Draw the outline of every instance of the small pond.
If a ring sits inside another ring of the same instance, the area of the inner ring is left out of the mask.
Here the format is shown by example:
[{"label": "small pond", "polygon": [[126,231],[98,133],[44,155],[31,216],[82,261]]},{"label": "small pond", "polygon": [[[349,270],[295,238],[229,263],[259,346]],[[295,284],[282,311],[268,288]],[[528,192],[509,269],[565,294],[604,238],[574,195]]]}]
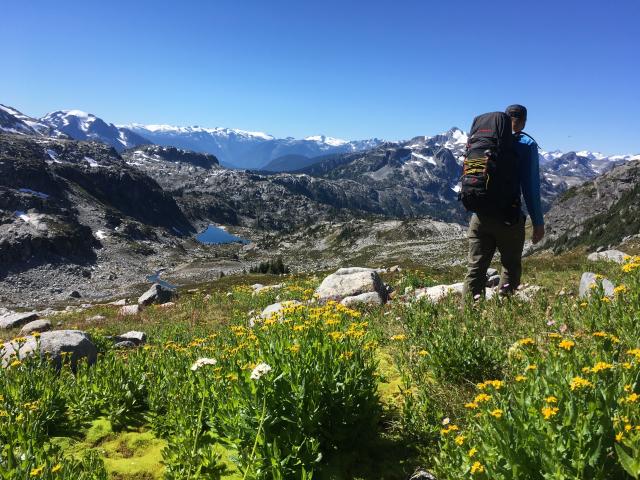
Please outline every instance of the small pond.
[{"label": "small pond", "polygon": [[210,225],[195,237],[200,243],[207,244],[222,244],[240,242],[238,243],[246,244],[251,243],[247,240],[229,233],[223,228],[214,225]]}]

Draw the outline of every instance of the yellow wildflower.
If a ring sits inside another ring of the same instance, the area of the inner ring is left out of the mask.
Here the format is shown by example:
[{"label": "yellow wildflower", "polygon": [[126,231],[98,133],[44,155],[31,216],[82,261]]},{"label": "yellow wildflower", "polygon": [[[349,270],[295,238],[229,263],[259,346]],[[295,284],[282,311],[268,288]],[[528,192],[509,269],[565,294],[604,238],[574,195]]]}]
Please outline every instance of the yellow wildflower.
[{"label": "yellow wildflower", "polygon": [[481,403],[491,400],[491,396],[487,394],[483,393],[480,394],[479,394],[474,398],[473,402],[478,404]]},{"label": "yellow wildflower", "polygon": [[464,405],[464,407],[470,409],[474,409],[478,408],[478,403],[474,402],[469,402]]},{"label": "yellow wildflower", "polygon": [[633,356],[638,360],[640,360],[640,350],[639,348],[635,348],[635,349],[628,350],[626,353]]},{"label": "yellow wildflower", "polygon": [[558,407],[552,407],[546,406],[541,409],[541,413],[543,414],[545,420],[547,420],[558,413],[559,409]]},{"label": "yellow wildflower", "polygon": [[603,362],[597,362],[596,364],[591,370],[592,373],[598,373],[602,371],[609,370],[613,368],[613,366],[614,365]]},{"label": "yellow wildflower", "polygon": [[489,386],[492,386],[494,389],[499,390],[504,384],[504,382],[500,380],[487,380],[487,381],[477,384],[477,386],[479,390],[483,390]]},{"label": "yellow wildflower", "polygon": [[449,433],[453,431],[459,431],[459,427],[458,427],[455,425],[449,425],[449,426],[441,430],[441,434],[443,435],[447,435]]},{"label": "yellow wildflower", "polygon": [[338,341],[343,339],[344,338],[344,334],[342,332],[337,331],[333,331],[328,333],[328,334],[334,341]]},{"label": "yellow wildflower", "polygon": [[289,350],[293,353],[298,353],[300,349],[300,345],[296,344],[295,344],[291,346],[290,345]]},{"label": "yellow wildflower", "polygon": [[10,367],[17,367],[21,365],[22,365],[22,363],[21,361],[16,359],[10,365]]},{"label": "yellow wildflower", "polygon": [[605,303],[610,303],[611,301],[611,299],[609,297],[605,296],[601,298],[601,301]]},{"label": "yellow wildflower", "polygon": [[631,393],[631,394],[627,396],[624,400],[625,401],[628,403],[633,403],[637,402],[640,397],[637,393]]},{"label": "yellow wildflower", "polygon": [[628,424],[626,424],[625,427],[624,426],[626,432],[628,432],[632,430],[633,429],[632,425]]},{"label": "yellow wildflower", "polygon": [[499,409],[495,409],[489,413],[491,415],[496,418],[499,419],[501,418],[503,414],[503,410]]},{"label": "yellow wildflower", "polygon": [[635,261],[633,261],[622,266],[622,271],[626,273],[629,273],[636,269],[640,268],[640,263]]},{"label": "yellow wildflower", "polygon": [[518,382],[522,382],[526,380],[526,377],[522,375],[519,375],[515,377],[515,381]]},{"label": "yellow wildflower", "polygon": [[456,444],[460,446],[463,445],[464,442],[466,438],[464,435],[457,435],[454,440]]},{"label": "yellow wildflower", "polygon": [[585,388],[589,387],[593,387],[593,383],[581,377],[576,376],[571,380],[570,385],[570,389],[573,391],[577,389]]},{"label": "yellow wildflower", "polygon": [[537,365],[533,364],[529,364],[531,365],[526,365],[528,366],[524,369],[527,371],[537,370]]},{"label": "yellow wildflower", "polygon": [[535,344],[535,342],[532,338],[526,337],[528,338],[525,338],[518,340],[518,344],[523,345],[531,345]]},{"label": "yellow wildflower", "polygon": [[619,432],[615,437],[616,442],[621,442],[624,436],[623,432]]},{"label": "yellow wildflower", "polygon": [[624,285],[618,285],[620,286],[616,286],[613,291],[615,295],[619,295],[628,292],[628,288]]},{"label": "yellow wildflower", "polygon": [[474,456],[477,452],[477,448],[473,447],[468,451],[468,455],[470,458]]},{"label": "yellow wildflower", "polygon": [[394,335],[390,337],[392,341],[403,341],[407,339],[406,335],[402,334],[397,334],[399,335]]},{"label": "yellow wildflower", "polygon": [[45,466],[41,466],[39,467],[31,469],[30,476],[35,477],[37,477],[41,475],[44,470]]},{"label": "yellow wildflower", "polygon": [[473,464],[471,467],[471,472],[472,474],[479,473],[483,473],[484,471],[484,466],[479,462],[477,461],[473,463]]},{"label": "yellow wildflower", "polygon": [[51,473],[55,473],[59,472],[62,468],[62,465],[59,463],[52,467],[51,472]]},{"label": "yellow wildflower", "polygon": [[428,352],[425,350],[420,350],[418,353],[418,355],[423,356],[423,357],[428,355]]},{"label": "yellow wildflower", "polygon": [[339,358],[343,360],[352,358],[354,354],[352,351],[346,351],[341,354]]},{"label": "yellow wildflower", "polygon": [[559,347],[568,351],[569,351],[575,346],[575,342],[574,342],[570,340],[563,340],[558,344],[558,348]]},{"label": "yellow wildflower", "polygon": [[557,403],[558,399],[554,396],[549,396],[544,400],[548,403]]},{"label": "yellow wildflower", "polygon": [[549,338],[558,339],[563,337],[558,333],[553,332],[553,333],[548,334]]}]

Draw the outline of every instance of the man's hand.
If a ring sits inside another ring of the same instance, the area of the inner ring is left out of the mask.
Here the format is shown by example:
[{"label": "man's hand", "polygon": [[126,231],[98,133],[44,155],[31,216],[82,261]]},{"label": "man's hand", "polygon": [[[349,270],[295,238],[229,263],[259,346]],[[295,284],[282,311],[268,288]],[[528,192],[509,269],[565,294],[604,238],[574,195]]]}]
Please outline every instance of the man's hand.
[{"label": "man's hand", "polygon": [[536,225],[538,226],[533,226],[532,241],[533,244],[537,244],[544,237],[545,233],[545,229],[544,225]]}]

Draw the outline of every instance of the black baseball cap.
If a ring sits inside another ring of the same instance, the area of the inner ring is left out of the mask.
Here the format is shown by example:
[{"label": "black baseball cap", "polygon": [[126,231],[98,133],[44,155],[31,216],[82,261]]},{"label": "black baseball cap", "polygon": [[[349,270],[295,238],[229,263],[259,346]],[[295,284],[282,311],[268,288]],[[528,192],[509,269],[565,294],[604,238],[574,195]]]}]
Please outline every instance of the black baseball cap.
[{"label": "black baseball cap", "polygon": [[526,107],[523,106],[518,104],[513,104],[515,105],[510,105],[505,111],[506,114],[513,118],[524,119],[526,120],[527,116],[527,111]]}]

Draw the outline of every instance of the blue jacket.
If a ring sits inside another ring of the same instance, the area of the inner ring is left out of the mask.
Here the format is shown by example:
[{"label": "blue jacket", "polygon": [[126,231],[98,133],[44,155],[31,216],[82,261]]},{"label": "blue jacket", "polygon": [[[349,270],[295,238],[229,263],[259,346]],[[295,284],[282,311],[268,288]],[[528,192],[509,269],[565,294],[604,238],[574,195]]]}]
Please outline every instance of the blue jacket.
[{"label": "blue jacket", "polygon": [[540,193],[540,176],[539,167],[538,146],[533,139],[525,135],[517,135],[517,141],[515,147],[519,158],[520,172],[520,186],[528,212],[534,226],[544,225]]}]

